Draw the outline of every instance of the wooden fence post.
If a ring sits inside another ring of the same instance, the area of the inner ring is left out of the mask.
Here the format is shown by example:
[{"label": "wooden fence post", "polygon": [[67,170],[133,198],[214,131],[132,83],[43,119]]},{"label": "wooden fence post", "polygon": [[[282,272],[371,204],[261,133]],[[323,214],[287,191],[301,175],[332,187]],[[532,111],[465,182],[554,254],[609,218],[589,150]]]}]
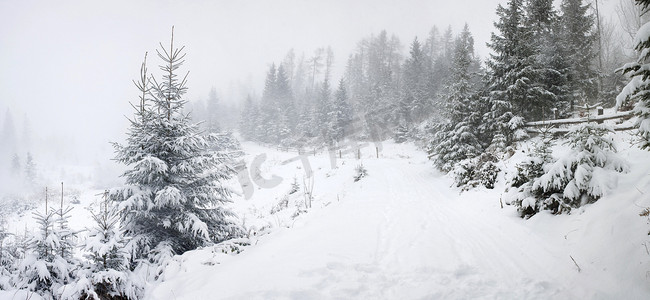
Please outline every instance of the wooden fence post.
[{"label": "wooden fence post", "polygon": [[[603,107],[602,106],[598,106],[597,109],[597,115],[599,116],[603,115],[604,111]],[[599,124],[602,124],[603,122],[604,121],[600,120],[596,122]]]}]

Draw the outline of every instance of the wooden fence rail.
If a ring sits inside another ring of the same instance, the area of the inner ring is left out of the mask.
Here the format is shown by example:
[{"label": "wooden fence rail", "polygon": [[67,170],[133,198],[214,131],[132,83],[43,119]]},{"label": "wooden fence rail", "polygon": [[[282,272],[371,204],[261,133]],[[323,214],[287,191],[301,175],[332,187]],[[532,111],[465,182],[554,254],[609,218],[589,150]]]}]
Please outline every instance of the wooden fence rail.
[{"label": "wooden fence rail", "polygon": [[[533,134],[551,134],[555,135],[560,134],[565,134],[569,132],[569,128],[559,128],[558,126],[562,125],[581,124],[579,123],[596,122],[601,123],[606,120],[629,118],[633,115],[632,111],[619,112],[609,115],[602,115],[602,108],[599,108],[597,116],[592,116],[576,118],[551,120],[530,122],[525,123],[524,126],[527,132]],[[631,130],[636,127],[632,125],[616,125],[612,128],[616,131],[622,131]]]},{"label": "wooden fence rail", "polygon": [[574,118],[568,119],[562,119],[542,121],[528,122],[523,125],[526,127],[534,127],[556,125],[563,125],[576,124],[596,121],[597,122],[601,122],[606,120],[619,119],[633,116],[632,115],[632,111],[627,111],[625,112],[618,112],[614,114],[610,115],[601,115],[589,117]]}]

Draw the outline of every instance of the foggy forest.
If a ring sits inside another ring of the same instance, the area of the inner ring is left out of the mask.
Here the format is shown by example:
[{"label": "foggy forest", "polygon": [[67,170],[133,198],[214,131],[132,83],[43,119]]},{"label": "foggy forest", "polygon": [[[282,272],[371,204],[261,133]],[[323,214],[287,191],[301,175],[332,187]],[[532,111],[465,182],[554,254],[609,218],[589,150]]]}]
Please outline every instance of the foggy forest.
[{"label": "foggy forest", "polygon": [[0,299],[649,299],[650,293],[650,57],[650,0],[590,0],[222,1],[34,1],[0,1]]}]

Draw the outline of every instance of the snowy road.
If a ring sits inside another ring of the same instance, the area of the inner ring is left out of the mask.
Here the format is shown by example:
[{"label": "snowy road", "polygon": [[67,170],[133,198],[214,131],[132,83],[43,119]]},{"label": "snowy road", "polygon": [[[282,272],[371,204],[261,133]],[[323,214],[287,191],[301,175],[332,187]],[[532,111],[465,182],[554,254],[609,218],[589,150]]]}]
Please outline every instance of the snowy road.
[{"label": "snowy road", "polygon": [[558,243],[554,244],[533,232],[514,214],[502,213],[497,195],[485,191],[467,193],[460,197],[457,191],[449,188],[449,180],[434,172],[432,167],[424,158],[402,159],[393,157],[363,161],[370,175],[357,183],[347,185],[344,198],[336,203],[335,190],[324,193],[323,198],[334,197],[333,204],[302,217],[290,228],[281,229],[261,238],[258,243],[214,266],[199,264],[199,256],[188,256],[185,269],[156,287],[150,297],[157,299],[488,299],[574,299],[593,298],[600,282],[585,283],[575,287],[577,269]]}]

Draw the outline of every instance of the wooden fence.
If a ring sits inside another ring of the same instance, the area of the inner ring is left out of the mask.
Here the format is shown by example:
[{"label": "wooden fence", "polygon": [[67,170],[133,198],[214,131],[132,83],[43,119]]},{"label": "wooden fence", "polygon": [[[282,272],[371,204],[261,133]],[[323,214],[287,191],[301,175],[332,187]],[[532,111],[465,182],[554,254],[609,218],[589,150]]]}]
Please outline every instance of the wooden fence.
[{"label": "wooden fence", "polygon": [[[619,112],[609,115],[603,115],[603,109],[598,109],[598,115],[576,118],[528,122],[524,124],[528,133],[537,134],[543,133],[558,134],[568,133],[569,129],[567,128],[560,128],[557,126],[568,125],[592,122],[602,123],[604,121],[609,120],[629,118],[633,115],[632,111]],[[636,127],[629,125],[615,125],[613,130],[620,131],[631,130]]]}]

